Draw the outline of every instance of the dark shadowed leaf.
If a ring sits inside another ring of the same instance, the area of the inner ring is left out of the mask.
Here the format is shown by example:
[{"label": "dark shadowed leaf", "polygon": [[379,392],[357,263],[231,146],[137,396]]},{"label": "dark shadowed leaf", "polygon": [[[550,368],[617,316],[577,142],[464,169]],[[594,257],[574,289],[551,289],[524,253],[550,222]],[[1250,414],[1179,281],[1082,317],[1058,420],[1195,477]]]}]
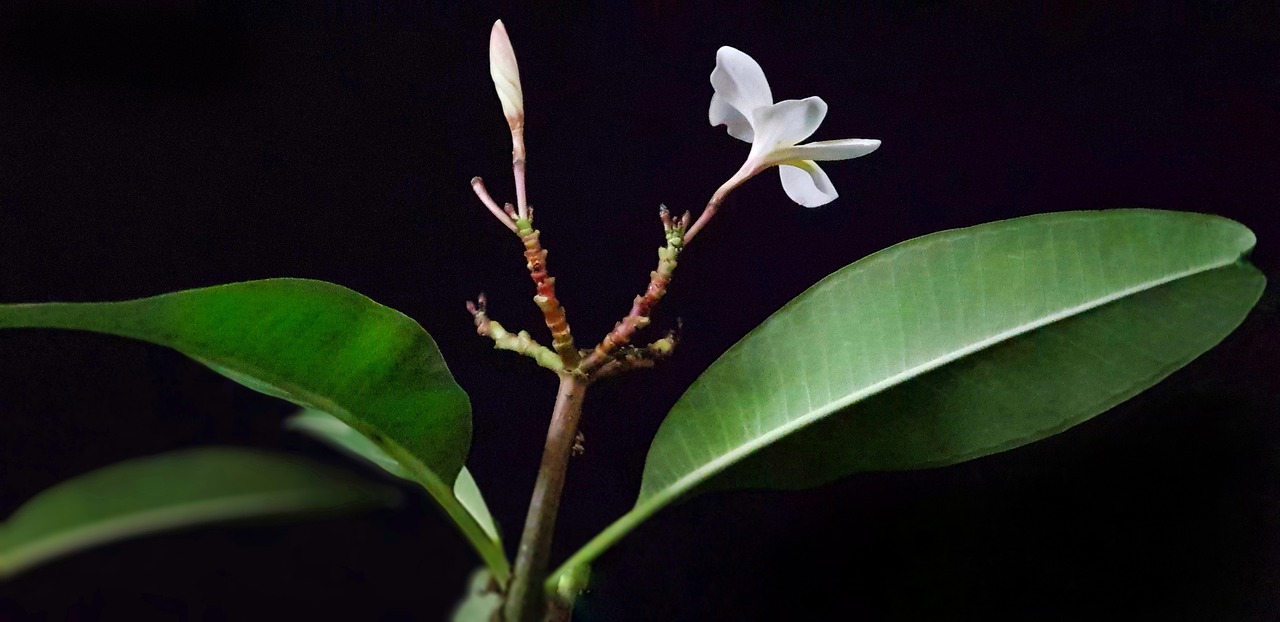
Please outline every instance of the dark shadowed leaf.
[{"label": "dark shadowed leaf", "polygon": [[240,448],[201,448],[130,460],[77,477],[45,491],[28,501],[0,526],[0,579],[60,556],[105,543],[184,527],[234,519],[330,512],[367,508],[396,500],[396,490],[297,457]]},{"label": "dark shadowed leaf", "polygon": [[[397,477],[413,480],[412,475],[397,461],[382,450],[373,442],[333,416],[313,409],[306,409],[286,420],[286,427],[303,432],[360,458]],[[449,503],[457,503],[471,515],[493,542],[496,549],[501,550],[501,541],[497,527],[477,485],[467,468],[463,467],[453,485],[454,499]]]}]

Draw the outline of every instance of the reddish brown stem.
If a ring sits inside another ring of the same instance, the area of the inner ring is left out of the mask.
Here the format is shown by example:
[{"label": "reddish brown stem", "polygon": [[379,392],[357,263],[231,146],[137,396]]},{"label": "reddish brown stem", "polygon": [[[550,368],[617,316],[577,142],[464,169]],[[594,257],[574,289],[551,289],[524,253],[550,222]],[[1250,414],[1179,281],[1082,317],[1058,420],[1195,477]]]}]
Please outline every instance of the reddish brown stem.
[{"label": "reddish brown stem", "polygon": [[609,361],[600,366],[591,376],[593,380],[617,375],[637,369],[644,369],[653,367],[658,361],[670,357],[679,341],[674,331],[670,331],[664,338],[655,341],[644,348],[640,348],[632,346],[624,346],[616,350]]},{"label": "reddish brown stem", "polygon": [[543,585],[546,579],[551,543],[568,464],[575,438],[587,387],[586,380],[572,374],[563,374],[544,448],[544,452],[515,562],[513,578],[504,608],[504,619],[508,622],[540,622],[546,608],[546,599]]},{"label": "reddish brown stem", "polygon": [[689,223],[689,214],[685,214],[677,221],[672,220],[664,205],[660,210],[668,245],[659,249],[659,262],[656,270],[652,271],[644,294],[635,297],[630,311],[602,340],[583,362],[579,368],[582,373],[589,375],[608,363],[617,349],[630,343],[635,332],[649,324],[651,311],[665,294],[677,264],[677,259],[682,248],[685,231]]},{"label": "reddish brown stem", "polygon": [[574,343],[569,325],[565,313],[556,296],[555,289],[555,279],[548,274],[546,261],[547,251],[542,248],[539,240],[540,232],[531,227],[532,210],[529,209],[529,218],[523,218],[517,221],[518,231],[525,249],[524,253],[529,271],[536,288],[535,302],[543,312],[545,322],[552,334],[552,346],[561,358],[566,369],[573,369],[580,362],[580,355]]}]

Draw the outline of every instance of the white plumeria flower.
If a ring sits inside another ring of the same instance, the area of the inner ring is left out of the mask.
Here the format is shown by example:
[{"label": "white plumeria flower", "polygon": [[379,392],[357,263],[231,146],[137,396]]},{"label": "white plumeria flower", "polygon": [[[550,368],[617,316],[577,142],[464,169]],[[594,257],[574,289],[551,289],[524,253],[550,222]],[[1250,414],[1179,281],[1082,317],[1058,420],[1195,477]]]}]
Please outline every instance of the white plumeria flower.
[{"label": "white plumeria flower", "polygon": [[752,145],[747,161],[725,186],[732,188],[770,166],[778,166],[784,190],[793,201],[805,207],[817,207],[833,201],[838,195],[830,180],[815,161],[846,160],[869,154],[880,146],[881,140],[845,139],[798,144],[814,133],[826,115],[828,105],[819,97],[774,102],[768,82],[758,63],[748,55],[734,48],[726,46],[718,49],[716,66],[710,77],[714,92],[710,105],[709,120],[712,125],[725,125],[729,134]]}]

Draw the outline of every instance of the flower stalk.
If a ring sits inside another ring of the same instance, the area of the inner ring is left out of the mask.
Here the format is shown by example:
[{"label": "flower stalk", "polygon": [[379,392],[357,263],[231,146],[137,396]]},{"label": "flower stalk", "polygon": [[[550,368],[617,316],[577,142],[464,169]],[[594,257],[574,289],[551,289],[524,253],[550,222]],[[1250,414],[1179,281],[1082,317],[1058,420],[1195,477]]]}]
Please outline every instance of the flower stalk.
[{"label": "flower stalk", "polygon": [[497,203],[488,192],[481,177],[475,176],[470,182],[474,192],[490,212],[511,231],[519,235],[518,229],[514,221]]},{"label": "flower stalk", "polygon": [[757,173],[758,171],[751,170],[744,166],[742,169],[718,188],[713,194],[695,222],[688,227],[683,239],[685,245],[689,244],[700,230],[708,224],[715,215],[729,193],[739,185]]}]

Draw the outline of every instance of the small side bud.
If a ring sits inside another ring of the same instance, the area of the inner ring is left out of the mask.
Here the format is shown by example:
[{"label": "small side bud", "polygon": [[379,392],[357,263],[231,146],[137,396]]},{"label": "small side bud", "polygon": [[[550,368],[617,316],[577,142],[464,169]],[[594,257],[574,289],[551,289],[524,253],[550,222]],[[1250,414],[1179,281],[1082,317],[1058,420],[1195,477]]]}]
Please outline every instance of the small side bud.
[{"label": "small side bud", "polygon": [[674,224],[670,216],[669,210],[665,204],[660,204],[659,209],[659,216],[664,228],[664,232],[668,232],[673,228]]},{"label": "small side bud", "polygon": [[576,598],[586,590],[590,583],[591,569],[589,564],[571,566],[567,571],[560,575],[556,582],[555,596],[562,602],[568,604],[573,603]]},{"label": "small side bud", "polygon": [[492,27],[490,45],[490,70],[504,113],[513,131],[518,127],[523,126],[524,115],[523,98],[517,62],[512,45],[502,21],[498,19]]}]

